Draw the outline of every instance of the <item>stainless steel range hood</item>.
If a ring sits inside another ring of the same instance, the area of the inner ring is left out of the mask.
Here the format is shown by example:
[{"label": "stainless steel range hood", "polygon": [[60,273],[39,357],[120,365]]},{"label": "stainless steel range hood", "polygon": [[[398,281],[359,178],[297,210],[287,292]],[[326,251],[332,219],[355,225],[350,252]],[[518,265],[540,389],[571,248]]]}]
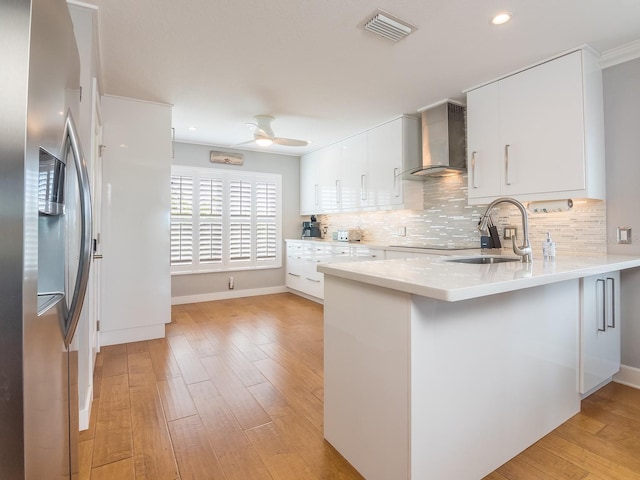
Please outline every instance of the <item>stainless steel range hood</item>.
[{"label": "stainless steel range hood", "polygon": [[466,157],[465,106],[448,100],[427,108],[422,113],[422,163],[405,172],[404,178],[419,179],[423,177],[432,177],[458,175],[466,171]]}]

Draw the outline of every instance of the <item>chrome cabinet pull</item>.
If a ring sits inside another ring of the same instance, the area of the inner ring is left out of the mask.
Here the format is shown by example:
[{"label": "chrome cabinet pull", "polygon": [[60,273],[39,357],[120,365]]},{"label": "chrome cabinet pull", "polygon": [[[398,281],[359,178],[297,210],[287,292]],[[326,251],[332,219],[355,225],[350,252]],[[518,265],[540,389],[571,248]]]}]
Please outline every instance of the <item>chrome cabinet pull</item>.
[{"label": "chrome cabinet pull", "polygon": [[365,179],[366,175],[362,173],[361,178],[361,199],[362,201],[366,201],[367,198],[366,193],[366,184]]},{"label": "chrome cabinet pull", "polygon": [[393,183],[394,195],[395,197],[399,197],[400,195],[398,187],[398,168],[394,168],[393,172],[394,176],[394,185]]},{"label": "chrome cabinet pull", "polygon": [[296,277],[300,277],[300,275],[299,274],[295,274],[290,272],[288,272],[288,276],[289,275]]},{"label": "chrome cabinet pull", "polygon": [[340,181],[338,178],[335,182],[336,188],[336,204],[340,204],[341,202],[341,198]]},{"label": "chrome cabinet pull", "polygon": [[606,297],[610,299],[610,307],[609,311],[611,319],[611,323],[607,322],[607,327],[611,328],[615,328],[615,319],[616,315],[615,304],[615,282],[614,278],[608,277],[606,278],[607,285],[610,285],[610,297]]},{"label": "chrome cabinet pull", "polygon": [[505,163],[506,183],[507,185],[511,185],[511,182],[509,172],[509,149],[511,145],[507,144],[505,146]]},{"label": "chrome cabinet pull", "polygon": [[596,282],[596,299],[598,295],[598,285],[601,284],[602,286],[602,313],[601,311],[602,317],[602,327],[600,327],[600,322],[598,322],[597,331],[600,332],[606,332],[606,296],[605,279],[597,279]]},{"label": "chrome cabinet pull", "polygon": [[313,279],[308,277],[304,277],[307,278],[305,279],[315,283],[320,283],[320,280]]},{"label": "chrome cabinet pull", "polygon": [[315,184],[315,205],[318,206],[319,204],[319,185],[317,184]]},{"label": "chrome cabinet pull", "polygon": [[474,188],[478,188],[477,182],[476,179],[476,156],[477,152],[473,150],[471,158],[471,162],[472,172],[471,171],[472,177],[472,187]]}]

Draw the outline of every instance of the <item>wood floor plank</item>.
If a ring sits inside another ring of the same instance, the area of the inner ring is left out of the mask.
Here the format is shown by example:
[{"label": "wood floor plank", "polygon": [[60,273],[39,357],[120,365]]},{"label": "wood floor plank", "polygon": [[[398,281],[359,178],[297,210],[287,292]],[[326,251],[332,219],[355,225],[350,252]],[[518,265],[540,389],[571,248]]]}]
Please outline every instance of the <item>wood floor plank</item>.
[{"label": "wood floor plank", "polygon": [[137,353],[144,353],[148,352],[148,346],[147,341],[141,341],[137,342],[133,342],[126,344],[127,354],[129,355]]},{"label": "wood floor plank", "polygon": [[[584,478],[588,472],[582,468],[551,452],[535,444],[522,452],[518,457],[532,467],[554,479],[573,480],[580,480]],[[502,473],[501,469],[497,470]]]},{"label": "wood floor plank", "polygon": [[262,373],[277,390],[286,398],[288,403],[295,409],[307,417],[310,421],[319,431],[323,431],[323,420],[324,411],[322,401],[316,397],[313,393],[302,385],[290,381],[290,376],[289,372],[270,358],[255,362],[255,364]]},{"label": "wood floor plank", "polygon": [[538,445],[594,474],[609,480],[640,480],[640,474],[626,466],[621,465],[602,456],[598,452],[593,452],[559,435],[554,431],[537,442]]},{"label": "wood floor plank", "polygon": [[154,385],[156,384],[156,379],[152,364],[151,358],[149,352],[141,352],[128,355],[128,364],[129,386]]},{"label": "wood floor plank", "polygon": [[118,461],[132,456],[131,418],[128,381],[128,375],[109,376],[102,379],[102,394],[100,398],[95,430],[92,466],[95,467]]},{"label": "wood floor plank", "polygon": [[127,374],[127,359],[126,344],[124,345],[119,345],[103,347],[102,352],[103,357],[102,374],[102,378],[106,377]]},{"label": "wood floor plank", "polygon": [[78,476],[79,480],[90,480],[91,476],[91,472],[93,451],[93,445],[94,441],[92,438],[88,440],[80,441],[78,445]]},{"label": "wood floor plank", "polygon": [[181,373],[178,365],[167,341],[165,338],[147,341],[154,372],[157,380],[164,380],[181,376]]},{"label": "wood floor plank", "polygon": [[188,341],[184,335],[178,335],[167,338],[177,363],[184,381],[188,384],[196,383],[204,381],[209,378],[199,359],[196,355]]},{"label": "wood floor plank", "polygon": [[310,466],[306,464],[302,457],[288,441],[284,435],[277,428],[272,422],[246,431],[245,433],[267,467],[274,479],[318,480],[320,478],[314,474]]},{"label": "wood floor plank", "polygon": [[216,394],[216,390],[211,381],[201,382],[188,387],[203,423],[210,443],[213,447],[225,474],[229,480],[265,479],[273,480],[267,468],[245,435],[235,417],[221,395]]},{"label": "wood floor plank", "polygon": [[243,430],[249,429],[270,422],[270,418],[266,413],[228,363],[226,358],[219,356],[214,356],[200,359],[216,389],[224,399]]},{"label": "wood floor plank", "polygon": [[162,406],[156,385],[140,385],[131,387],[131,407],[133,450],[135,476],[137,480],[175,480],[178,476],[177,466]]},{"label": "wood floor plank", "polygon": [[123,460],[98,467],[92,469],[91,476],[91,480],[136,480],[134,469],[133,458],[128,458]]},{"label": "wood floor plank", "polygon": [[195,415],[168,422],[169,428],[174,446],[181,480],[223,480],[227,478],[224,474],[222,468],[212,447],[208,441],[206,431],[199,416]]},{"label": "wood floor plank", "polygon": [[166,380],[158,381],[157,385],[167,421],[171,421],[198,414],[186,385],[181,377]]},{"label": "wood floor plank", "polygon": [[320,478],[336,478],[358,480],[363,478],[323,437],[322,430],[318,430],[308,419],[305,415],[298,413],[294,407],[289,405],[288,401],[269,383],[248,387],[252,393],[272,419],[273,423],[287,440],[289,444],[294,445],[304,460],[310,467],[313,473]]},{"label": "wood floor plank", "polygon": [[518,456],[497,469],[498,472],[508,479],[527,480],[553,480],[559,478],[566,478],[564,477],[555,477],[544,472],[531,465],[520,456]]}]

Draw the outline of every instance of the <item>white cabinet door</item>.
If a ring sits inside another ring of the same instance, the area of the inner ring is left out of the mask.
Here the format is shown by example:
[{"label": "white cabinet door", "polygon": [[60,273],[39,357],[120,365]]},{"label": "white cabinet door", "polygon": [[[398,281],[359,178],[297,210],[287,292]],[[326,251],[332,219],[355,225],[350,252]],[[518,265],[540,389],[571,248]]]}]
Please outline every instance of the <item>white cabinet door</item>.
[{"label": "white cabinet door", "polygon": [[375,206],[398,205],[403,204],[403,182],[399,175],[403,169],[403,117],[369,130],[368,139],[368,159],[370,204]]},{"label": "white cabinet door", "polygon": [[341,210],[340,187],[340,144],[334,144],[317,151],[317,170],[316,172],[319,192],[318,193],[319,197],[320,209],[317,213],[326,213],[337,212]]},{"label": "white cabinet door", "polygon": [[500,137],[500,146],[503,151],[505,165],[502,181],[502,193],[507,195],[580,190],[585,188],[585,167],[582,69],[581,52],[576,52],[499,81]]},{"label": "white cabinet door", "polygon": [[316,151],[301,157],[300,164],[300,209],[301,215],[312,215],[320,212],[320,193],[318,179],[318,167],[320,152]]},{"label": "white cabinet door", "polygon": [[498,83],[497,82],[469,92],[467,96],[468,148],[468,199],[491,196],[501,191],[501,161],[500,144],[499,93]]},{"label": "white cabinet door", "polygon": [[340,173],[340,190],[339,195],[341,211],[352,211],[368,205],[367,184],[367,131],[340,142],[340,161],[339,165]]},{"label": "white cabinet door", "polygon": [[581,280],[581,298],[582,302],[581,323],[580,387],[580,393],[587,393],[617,373],[620,368],[621,343],[620,330],[620,272],[611,272],[607,274],[587,277]]},{"label": "white cabinet door", "polygon": [[604,198],[604,168],[602,86],[602,75],[593,56],[585,51],[577,51],[523,71],[469,92],[467,97],[469,188],[468,192],[470,203],[487,203],[501,196],[509,196],[524,200],[537,200],[567,198]]}]

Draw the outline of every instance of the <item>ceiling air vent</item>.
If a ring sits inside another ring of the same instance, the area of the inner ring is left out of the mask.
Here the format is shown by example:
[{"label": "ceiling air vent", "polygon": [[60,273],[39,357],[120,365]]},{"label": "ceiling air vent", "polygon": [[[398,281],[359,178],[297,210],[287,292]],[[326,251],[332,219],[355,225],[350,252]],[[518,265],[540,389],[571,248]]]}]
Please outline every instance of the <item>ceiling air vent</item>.
[{"label": "ceiling air vent", "polygon": [[400,40],[416,30],[416,27],[388,13],[381,10],[377,10],[372,17],[364,22],[364,29],[368,31],[393,41],[396,42]]}]

